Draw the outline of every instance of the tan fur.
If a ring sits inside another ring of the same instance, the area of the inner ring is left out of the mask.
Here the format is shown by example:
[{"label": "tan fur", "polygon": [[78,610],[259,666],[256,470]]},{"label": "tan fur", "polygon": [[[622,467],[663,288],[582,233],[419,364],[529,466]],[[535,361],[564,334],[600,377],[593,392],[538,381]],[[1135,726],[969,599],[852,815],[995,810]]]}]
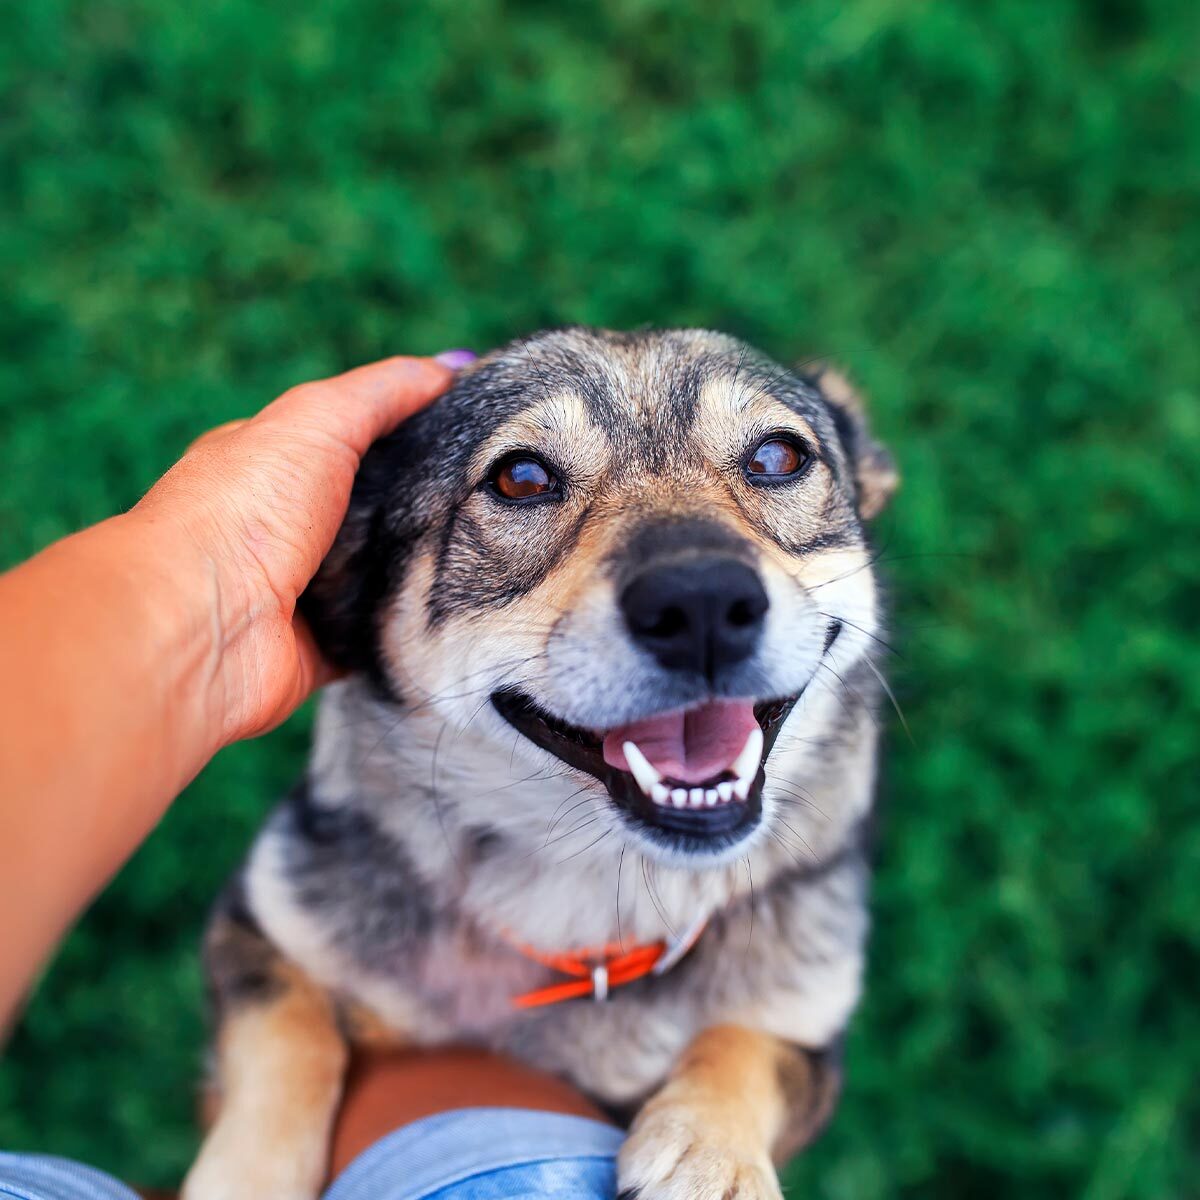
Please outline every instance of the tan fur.
[{"label": "tan fur", "polygon": [[[891,455],[878,443],[870,438],[861,446],[856,466],[856,477],[859,489],[859,511],[864,519],[871,520],[884,509],[899,486],[900,476]],[[821,389],[832,402],[842,407],[860,424],[866,421],[865,403],[844,374],[826,365],[818,376]]]},{"label": "tan fur", "polygon": [[[896,485],[895,468],[868,432],[861,399],[835,371],[795,381],[787,402],[772,393],[778,380],[727,338],[695,330],[657,339],[568,331],[498,353],[507,393],[530,398],[457,442],[463,457],[418,494],[452,499],[458,536],[434,502],[414,516],[399,583],[371,612],[379,664],[401,707],[354,675],[325,690],[307,785],[313,807],[351,831],[359,817],[398,857],[328,858],[336,842],[297,865],[308,834],[290,824],[286,802],[261,834],[242,877],[247,921],[216,922],[209,938],[209,972],[219,996],[221,1111],[183,1200],[314,1200],[322,1183],[330,1118],[338,1102],[347,1046],[438,1045],[464,1038],[568,1079],[602,1104],[641,1109],[620,1159],[619,1187],[647,1200],[779,1200],[775,1162],[811,1140],[831,1112],[839,1078],[831,1057],[860,993],[867,920],[858,830],[872,803],[877,732],[873,712],[879,602],[862,519],[876,515]],[[799,697],[766,764],[761,823],[732,849],[702,862],[676,856],[628,826],[599,777],[582,777],[512,730],[488,699],[501,686],[518,688],[562,720],[589,729],[613,728],[665,701],[622,622],[618,562],[640,527],[666,517],[700,518],[737,535],[770,600],[748,695]],[[511,998],[549,980],[540,964],[512,950],[512,939],[543,950],[667,938],[705,915],[710,924],[687,958],[667,975],[597,1004],[584,1001],[516,1014]],[[545,458],[567,485],[555,505],[501,511],[486,479],[501,457],[524,449]],[[755,442],[782,431],[815,452],[787,487],[754,487],[742,471]],[[323,570],[332,595],[341,597],[370,520],[354,512]],[[670,387],[691,354],[718,356],[704,367],[687,421],[670,419]],[[394,922],[409,941],[388,943],[386,916],[406,907],[408,888],[427,923]],[[541,372],[561,350],[581,356],[573,376]],[[362,886],[395,871],[388,891]],[[591,387],[606,384],[606,410]]]},{"label": "tan fur", "polygon": [[280,966],[274,983],[280,988],[264,1000],[240,1004],[225,1015],[217,1042],[219,1105],[217,1119],[180,1193],[183,1200],[308,1200],[319,1191],[327,1170],[328,1139],[340,1095],[347,1058],[347,1048],[337,1026],[332,999],[294,967]]},{"label": "tan fur", "polygon": [[734,1025],[718,1025],[704,1031],[688,1045],[665,1086],[644,1105],[619,1156],[621,1188],[641,1189],[661,1200],[770,1200],[781,1195],[773,1169],[772,1152],[784,1131],[790,1102],[795,1101],[784,1086],[783,1071],[796,1075],[789,1049],[769,1034]]}]

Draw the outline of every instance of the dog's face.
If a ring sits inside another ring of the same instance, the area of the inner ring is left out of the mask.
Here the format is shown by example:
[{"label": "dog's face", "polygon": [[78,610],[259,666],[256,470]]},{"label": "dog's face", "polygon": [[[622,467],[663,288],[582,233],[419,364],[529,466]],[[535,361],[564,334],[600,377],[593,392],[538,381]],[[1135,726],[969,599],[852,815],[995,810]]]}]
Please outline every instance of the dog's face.
[{"label": "dog's face", "polygon": [[773,748],[798,699],[822,669],[843,672],[867,651],[877,628],[875,587],[862,522],[880,510],[895,483],[889,459],[867,434],[859,401],[838,376],[789,373],[732,338],[696,331],[624,335],[573,329],[514,343],[473,365],[440,401],[372,449],[363,463],[347,523],[303,605],[327,653],[344,666],[368,671],[405,712],[435,711],[447,722],[481,731],[504,752],[597,795],[646,853],[676,863],[708,863],[728,856],[771,815],[764,799]]}]

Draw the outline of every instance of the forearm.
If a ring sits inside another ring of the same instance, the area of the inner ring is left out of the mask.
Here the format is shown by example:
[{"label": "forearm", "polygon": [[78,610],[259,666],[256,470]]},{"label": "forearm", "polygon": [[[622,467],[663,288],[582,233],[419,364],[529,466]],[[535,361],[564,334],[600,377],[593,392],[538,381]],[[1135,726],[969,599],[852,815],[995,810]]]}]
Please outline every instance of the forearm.
[{"label": "forearm", "polygon": [[208,685],[219,635],[205,616],[206,606],[185,593],[181,580],[202,578],[185,543],[160,533],[152,518],[132,514],[114,518],[54,545],[0,579],[0,827],[5,866],[0,879],[0,1030],[17,1005],[31,978],[65,928],[134,850],[215,748]]},{"label": "forearm", "polygon": [[327,551],[344,516],[358,463],[370,444],[446,388],[453,372],[436,361],[398,357],[290,390],[255,416],[212,431],[193,445],[131,512],[64,540],[0,579],[0,1030],[58,935],[153,827],[171,801],[219,747],[277,726],[322,682],[328,670],[294,608]]}]

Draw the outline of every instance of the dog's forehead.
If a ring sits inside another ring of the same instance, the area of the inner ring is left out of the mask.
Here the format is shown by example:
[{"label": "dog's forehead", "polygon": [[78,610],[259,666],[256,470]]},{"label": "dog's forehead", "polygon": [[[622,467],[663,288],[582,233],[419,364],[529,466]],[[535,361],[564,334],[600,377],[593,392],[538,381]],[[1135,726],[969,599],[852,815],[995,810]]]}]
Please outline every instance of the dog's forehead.
[{"label": "dog's forehead", "polygon": [[627,450],[662,451],[711,436],[717,426],[755,420],[762,423],[772,408],[789,410],[813,430],[827,422],[827,411],[815,383],[786,369],[740,341],[723,334],[701,330],[625,333],[571,328],[519,340],[491,354],[463,378],[443,407],[444,420],[479,445],[507,431],[514,440],[534,438],[540,430],[568,438],[591,428]]}]

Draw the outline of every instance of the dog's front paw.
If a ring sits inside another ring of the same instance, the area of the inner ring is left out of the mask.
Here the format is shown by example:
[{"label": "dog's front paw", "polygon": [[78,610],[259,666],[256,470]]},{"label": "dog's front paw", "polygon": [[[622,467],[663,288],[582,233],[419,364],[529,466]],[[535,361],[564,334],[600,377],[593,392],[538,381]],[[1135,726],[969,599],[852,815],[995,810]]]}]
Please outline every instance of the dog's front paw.
[{"label": "dog's front paw", "polygon": [[620,1196],[629,1200],[781,1200],[782,1195],[768,1152],[761,1145],[739,1144],[736,1132],[724,1127],[717,1113],[676,1101],[651,1101],[638,1117],[619,1155],[618,1174]]},{"label": "dog's front paw", "polygon": [[187,1176],[180,1194],[183,1200],[315,1200],[321,1191],[324,1152],[305,1154],[273,1153],[269,1143],[254,1137],[248,1128],[239,1136],[229,1136],[229,1129],[219,1124],[204,1146],[198,1159]]}]

